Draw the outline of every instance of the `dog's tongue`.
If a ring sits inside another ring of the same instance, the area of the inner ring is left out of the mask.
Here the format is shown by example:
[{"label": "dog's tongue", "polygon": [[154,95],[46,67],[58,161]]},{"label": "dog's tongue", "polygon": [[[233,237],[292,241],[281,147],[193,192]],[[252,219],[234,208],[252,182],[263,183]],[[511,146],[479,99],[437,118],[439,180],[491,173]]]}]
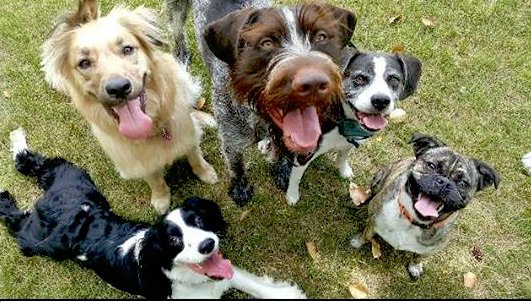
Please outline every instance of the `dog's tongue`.
[{"label": "dog's tongue", "polygon": [[418,200],[414,205],[415,209],[421,214],[426,217],[432,217],[437,218],[439,215],[437,208],[441,205],[441,202],[433,200],[423,194],[421,194],[418,199]]},{"label": "dog's tongue", "polygon": [[193,264],[188,266],[194,271],[199,274],[205,275],[212,278],[221,279],[231,279],[234,273],[232,265],[230,260],[224,259],[220,251],[216,251],[212,256],[200,264]]},{"label": "dog's tongue", "polygon": [[140,97],[138,97],[129,101],[124,105],[120,107],[115,107],[114,109],[119,117],[119,132],[129,138],[134,139],[144,139],[148,137],[151,131],[153,123],[151,118],[141,110]]},{"label": "dog's tongue", "polygon": [[388,120],[384,117],[382,115],[370,114],[359,113],[359,117],[362,124],[369,128],[373,130],[380,130],[386,127],[388,123]]},{"label": "dog's tongue", "polygon": [[321,132],[318,113],[314,106],[310,106],[303,109],[296,109],[287,113],[283,119],[282,124],[284,137],[291,138],[292,143],[299,149],[302,150],[313,151],[317,145]]}]

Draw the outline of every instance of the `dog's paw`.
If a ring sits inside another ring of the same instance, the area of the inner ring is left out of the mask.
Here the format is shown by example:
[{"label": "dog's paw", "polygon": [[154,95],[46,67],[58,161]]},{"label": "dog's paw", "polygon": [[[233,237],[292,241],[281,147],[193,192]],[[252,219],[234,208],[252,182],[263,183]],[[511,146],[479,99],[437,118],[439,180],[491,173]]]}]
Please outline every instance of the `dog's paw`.
[{"label": "dog's paw", "polygon": [[277,161],[278,159],[278,154],[272,141],[270,138],[264,138],[264,139],[257,143],[257,148],[266,158],[266,159],[269,163],[273,163]]},{"label": "dog's paw", "polygon": [[531,174],[531,152],[529,152],[522,157],[522,161],[523,165],[527,172]]},{"label": "dog's paw", "polygon": [[360,234],[358,234],[351,239],[350,244],[353,248],[358,249],[362,247],[365,243],[365,241],[362,235]]},{"label": "dog's paw", "polygon": [[342,178],[349,179],[353,179],[354,177],[354,173],[351,167],[346,163],[342,164],[338,167],[338,169],[340,174]]},{"label": "dog's paw", "polygon": [[204,170],[199,173],[196,173],[196,174],[200,179],[202,181],[209,184],[213,184],[217,183],[219,179],[215,170],[211,165],[209,165],[205,167]]},{"label": "dog's paw", "polygon": [[288,205],[293,206],[299,201],[300,197],[300,193],[298,191],[296,192],[290,192],[286,193],[286,198]]},{"label": "dog's paw", "polygon": [[217,128],[217,123],[213,116],[212,115],[202,111],[196,110],[191,111],[191,116],[195,123],[196,124],[200,126],[200,128],[209,128],[213,129]]},{"label": "dog's paw", "polygon": [[422,263],[417,263],[419,264],[410,264],[407,266],[407,270],[410,277],[412,281],[415,281],[419,279],[423,273],[423,268]]},{"label": "dog's paw", "polygon": [[10,133],[11,148],[13,155],[13,159],[16,160],[16,155],[28,149],[25,132],[23,128],[18,128]]},{"label": "dog's paw", "polygon": [[238,181],[240,182],[235,182],[230,186],[228,194],[235,202],[238,206],[242,207],[246,205],[252,198],[254,194],[253,193],[253,187],[246,182],[248,181]]},{"label": "dog's paw", "polygon": [[155,210],[161,215],[167,213],[170,207],[171,201],[170,203],[170,198],[152,198],[151,201],[151,203]]}]

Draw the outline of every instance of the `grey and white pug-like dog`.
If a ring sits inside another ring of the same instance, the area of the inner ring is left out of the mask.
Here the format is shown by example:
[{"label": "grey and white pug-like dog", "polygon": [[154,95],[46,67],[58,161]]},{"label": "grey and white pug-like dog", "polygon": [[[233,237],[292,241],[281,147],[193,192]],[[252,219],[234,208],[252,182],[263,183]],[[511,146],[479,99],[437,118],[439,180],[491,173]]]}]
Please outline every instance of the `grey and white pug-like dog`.
[{"label": "grey and white pug-like dog", "polygon": [[408,158],[397,161],[379,171],[373,178],[367,200],[369,217],[363,233],[354,237],[351,241],[352,247],[359,248],[365,243],[372,240],[373,236],[377,234],[395,249],[409,252],[411,259],[407,267],[408,273],[413,280],[419,279],[423,271],[421,259],[442,249],[449,241],[449,234],[454,227],[459,212],[469,204],[475,193],[491,186],[498,187],[500,180],[499,174],[485,162],[465,156],[452,150],[436,138],[421,134],[414,134],[410,142],[413,146],[415,158]]}]

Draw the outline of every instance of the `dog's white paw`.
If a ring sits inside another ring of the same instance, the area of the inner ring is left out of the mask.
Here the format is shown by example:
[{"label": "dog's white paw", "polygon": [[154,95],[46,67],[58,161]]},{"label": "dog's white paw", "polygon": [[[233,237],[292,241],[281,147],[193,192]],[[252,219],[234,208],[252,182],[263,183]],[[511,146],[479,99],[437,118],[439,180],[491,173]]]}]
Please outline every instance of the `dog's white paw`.
[{"label": "dog's white paw", "polygon": [[300,198],[300,193],[298,192],[289,192],[287,193],[286,194],[286,198],[288,205],[295,206],[298,201]]},{"label": "dog's white paw", "polygon": [[407,269],[411,279],[415,280],[419,278],[420,278],[423,273],[423,267],[422,263],[418,263],[420,264],[409,264]]},{"label": "dog's white paw", "polygon": [[359,249],[360,248],[364,245],[365,241],[360,233],[351,239],[350,244],[353,248]]},{"label": "dog's white paw", "polygon": [[196,174],[200,179],[202,181],[209,184],[213,184],[217,183],[219,179],[217,174],[213,167],[210,165],[208,163],[206,167],[204,167],[203,171],[196,173]]},{"label": "dog's white paw", "polygon": [[171,202],[170,198],[169,198],[163,197],[165,198],[152,198],[151,200],[151,204],[157,212],[158,213],[161,215],[165,214],[169,210]]},{"label": "dog's white paw", "polygon": [[340,175],[344,178],[347,179],[353,179],[354,177],[354,173],[351,167],[346,163],[345,163],[343,164],[342,164],[338,167]]},{"label": "dog's white paw", "polygon": [[13,155],[13,160],[16,160],[16,156],[23,151],[28,149],[25,132],[23,128],[18,128],[10,133],[11,148]]},{"label": "dog's white paw", "polygon": [[217,123],[213,116],[212,115],[202,111],[196,110],[191,111],[191,116],[195,123],[201,127],[199,128],[210,128],[214,129],[217,128]]},{"label": "dog's white paw", "polygon": [[530,152],[526,154],[522,157],[522,162],[524,166],[524,167],[527,171],[527,172],[531,174],[531,152]]}]

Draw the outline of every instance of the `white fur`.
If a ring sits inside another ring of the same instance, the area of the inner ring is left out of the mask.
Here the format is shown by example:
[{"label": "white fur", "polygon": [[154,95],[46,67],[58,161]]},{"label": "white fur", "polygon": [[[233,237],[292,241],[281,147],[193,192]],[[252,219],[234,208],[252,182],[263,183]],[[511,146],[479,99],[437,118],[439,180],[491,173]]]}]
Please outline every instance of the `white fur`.
[{"label": "white fur", "polygon": [[16,155],[26,150],[28,150],[28,146],[26,141],[26,137],[24,129],[20,128],[18,128],[10,133],[11,148],[13,157],[13,160],[16,160]]},{"label": "white fur", "polygon": [[422,263],[417,263],[419,264],[409,264],[407,269],[408,269],[409,272],[413,277],[418,278],[422,275],[423,271],[423,267]]},{"label": "white fur", "polygon": [[387,109],[381,114],[390,114],[394,109],[394,104],[398,97],[389,86],[385,79],[385,73],[387,69],[387,62],[385,58],[377,56],[373,58],[374,70],[374,77],[367,87],[363,91],[356,99],[355,104],[353,104],[358,111],[371,113],[375,111],[370,99],[375,95],[386,95],[391,101]]},{"label": "white fur", "polygon": [[524,167],[527,171],[527,172],[531,173],[531,152],[528,153],[522,157],[522,162],[524,166]]},{"label": "white fur", "polygon": [[128,254],[131,248],[141,241],[144,237],[146,230],[141,230],[136,233],[125,241],[119,246],[120,254],[122,257]]},{"label": "white fur", "polygon": [[323,135],[322,141],[313,157],[304,165],[293,167],[290,176],[289,186],[286,194],[286,198],[289,205],[295,205],[300,198],[299,187],[300,182],[305,171],[311,162],[319,156],[332,149],[339,150],[336,164],[342,177],[349,178],[353,177],[353,172],[347,161],[349,151],[352,149],[353,145],[346,140],[344,136],[340,135],[337,127],[331,131]]}]

